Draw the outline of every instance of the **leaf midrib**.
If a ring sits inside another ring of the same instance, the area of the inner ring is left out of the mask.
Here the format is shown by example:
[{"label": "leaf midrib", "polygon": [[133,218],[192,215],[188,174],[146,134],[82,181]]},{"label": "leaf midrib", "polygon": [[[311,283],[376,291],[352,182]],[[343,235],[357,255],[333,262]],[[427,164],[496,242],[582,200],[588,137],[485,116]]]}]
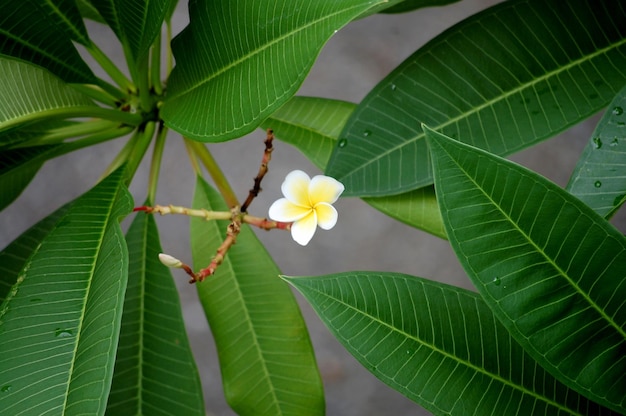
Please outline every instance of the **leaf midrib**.
[{"label": "leaf midrib", "polygon": [[[382,326],[387,328],[408,339],[412,339],[419,344],[443,356],[468,367],[478,373],[480,373],[511,387],[527,395],[543,399],[544,402],[552,405],[571,414],[583,416],[581,413],[573,413],[573,410],[534,392],[520,385],[514,383],[497,374],[492,373],[466,360],[463,360],[456,356],[443,350],[391,325],[368,313],[366,313],[347,303],[324,292],[318,290],[310,286],[307,286],[312,290],[340,304],[347,309],[351,310],[368,318]],[[482,301],[478,297],[476,301]]]},{"label": "leaf midrib", "polygon": [[[193,91],[237,66],[254,56],[259,54],[270,47],[283,41],[312,26],[353,9],[361,7],[357,5],[340,10],[317,19],[273,39],[270,42],[266,43],[244,55],[240,58],[221,68],[214,72],[210,76],[191,85],[186,89],[176,93],[171,99],[177,99]],[[374,7],[379,4],[383,3],[384,1],[378,0],[369,7]]]},{"label": "leaf midrib", "polygon": [[[220,267],[228,266],[228,270],[232,276],[232,280],[236,287],[238,295],[239,293],[238,299],[241,303],[246,318],[245,321],[247,325],[249,333],[251,334],[256,351],[258,351],[258,362],[260,362],[264,373],[266,382],[269,384],[270,388],[268,389],[272,395],[272,401],[277,410],[283,414],[278,397],[276,394],[276,389],[274,384],[272,381],[271,373],[267,367],[265,357],[256,333],[252,324],[251,315],[245,301],[237,275],[233,264],[227,256]],[[244,223],[241,228],[249,228]],[[252,233],[252,229],[247,231]]]},{"label": "leaf midrib", "polygon": [[[626,331],[621,328],[616,322],[601,309],[599,305],[574,282],[564,270],[537,245],[525,231],[520,228],[506,212],[485,192],[484,188],[479,185],[461,165],[457,163],[454,157],[449,153],[445,147],[438,145],[443,150],[459,169],[484,196],[519,233],[535,250],[535,252],[539,253],[570,285],[574,289],[576,293],[583,297],[593,309],[595,309],[611,326],[615,328],[622,337],[626,340]],[[579,213],[591,220],[593,224],[598,225],[593,219],[578,209]],[[549,187],[535,180],[535,183],[542,186],[550,191]],[[518,331],[524,338],[528,339],[524,333],[518,329]],[[564,199],[565,203],[571,204],[571,202]],[[512,322],[517,326],[514,320],[511,319]],[[498,299],[492,298],[496,301]]]},{"label": "leaf midrib", "polygon": [[64,397],[62,409],[64,415],[66,414],[68,406],[68,399],[73,378],[74,378],[74,367],[76,363],[77,352],[81,343],[81,338],[83,334],[82,330],[85,322],[86,309],[89,298],[94,295],[91,292],[95,270],[101,256],[101,250],[105,235],[115,219],[111,217],[119,197],[119,186],[116,185],[106,213],[106,220],[99,235],[98,242],[89,273],[90,278],[85,289],[85,295],[78,323],[76,340],[72,354],[73,358],[71,361],[66,384],[66,391]]},{"label": "leaf midrib", "polygon": [[[4,30],[0,30],[0,35],[5,36],[13,40],[18,44],[24,45],[45,57],[58,64],[65,68],[71,72],[76,74],[77,73],[82,76],[86,75],[76,70],[74,66],[68,64],[64,61],[59,59],[55,56],[50,54],[38,47],[32,44],[27,42],[23,39],[15,36],[9,32]],[[10,55],[6,55],[7,57],[16,58]],[[88,78],[92,78],[92,76],[88,76]]]},{"label": "leaf midrib", "polygon": [[[449,119],[445,122],[433,127],[435,129],[442,129],[449,126],[464,120],[477,113],[496,104],[537,84],[569,70],[596,57],[606,53],[621,46],[626,43],[626,38],[619,41],[573,61],[566,65],[549,72],[542,76],[524,84],[496,97],[455,117]],[[363,163],[343,176],[343,178],[355,175],[355,173],[365,169],[377,161],[425,137],[424,131],[382,152],[375,158]],[[430,54],[430,50],[424,53],[424,55]],[[509,154],[505,152],[503,155]]]}]

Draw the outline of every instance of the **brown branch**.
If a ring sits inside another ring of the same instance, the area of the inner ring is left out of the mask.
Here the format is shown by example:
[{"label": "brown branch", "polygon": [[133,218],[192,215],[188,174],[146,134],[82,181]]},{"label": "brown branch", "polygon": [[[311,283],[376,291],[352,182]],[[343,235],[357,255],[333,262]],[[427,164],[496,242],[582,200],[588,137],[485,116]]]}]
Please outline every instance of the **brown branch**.
[{"label": "brown branch", "polygon": [[265,142],[265,150],[257,176],[254,179],[254,184],[253,188],[249,191],[249,195],[241,207],[241,212],[246,212],[249,206],[253,200],[262,190],[260,186],[263,178],[268,171],[268,165],[271,159],[271,154],[273,150],[273,144],[272,144],[274,137],[272,129],[267,129],[267,134]]}]

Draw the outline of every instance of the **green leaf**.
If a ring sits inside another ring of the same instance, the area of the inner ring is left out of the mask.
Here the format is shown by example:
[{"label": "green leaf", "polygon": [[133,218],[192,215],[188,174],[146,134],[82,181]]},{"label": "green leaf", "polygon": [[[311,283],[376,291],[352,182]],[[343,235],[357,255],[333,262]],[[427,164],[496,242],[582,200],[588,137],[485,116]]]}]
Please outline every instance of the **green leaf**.
[{"label": "green leaf", "polygon": [[621,412],[626,412],[626,238],[593,210],[569,193],[531,171],[484,151],[456,141],[425,127],[427,140],[432,154],[437,195],[449,240],[465,270],[488,304],[516,340],[545,368],[562,382],[595,401]]},{"label": "green leaf", "polygon": [[626,115],[623,111],[626,107],[626,86],[619,93],[611,103],[593,133],[590,141],[578,162],[566,189],[592,208],[600,215],[609,218],[624,202],[626,195],[626,181],[623,176],[626,171]]},{"label": "green leaf", "polygon": [[296,147],[319,169],[324,170],[341,131],[356,105],[348,102],[323,98],[295,96],[275,112],[260,125],[266,129],[272,129],[278,139]]},{"label": "green leaf", "polygon": [[[356,105],[343,101],[320,98],[295,96],[261,124],[263,128],[273,128],[276,138],[293,145],[297,148],[320,169],[324,171],[332,151],[336,145],[340,132]],[[376,198],[362,198],[366,203],[389,216],[413,227],[423,230],[440,237],[445,238],[445,232],[437,203],[435,198],[434,187],[432,186],[395,196]]]},{"label": "green leaf", "polygon": [[408,225],[422,230],[434,235],[446,239],[446,234],[436,197],[434,186],[428,186],[405,193],[384,197],[379,197],[361,198],[367,203],[374,208],[393,218],[398,220]]},{"label": "green leaf", "polygon": [[441,6],[457,2],[460,0],[406,0],[392,7],[382,10],[382,13],[402,13],[407,12],[426,7]]},{"label": "green leaf", "polygon": [[504,415],[611,414],[610,410],[589,401],[557,381],[534,361],[508,333],[477,294],[466,290],[416,277],[393,273],[365,272],[350,272],[318,277],[283,277],[304,295],[325,324],[350,353],[366,368],[382,381],[435,414],[458,415]]},{"label": "green leaf", "polygon": [[54,229],[60,218],[64,216],[68,208],[67,204],[34,225],[6,247],[0,253],[0,306],[9,293],[11,288],[16,282],[20,272],[24,267],[31,255],[37,248],[41,241]]},{"label": "green leaf", "polygon": [[177,290],[169,270],[158,261],[158,254],[162,251],[156,226],[153,216],[138,213],[129,229],[126,238],[129,250],[129,279],[124,303],[121,332],[111,391],[107,405],[107,413],[113,415],[205,415],[200,380],[186,334]]},{"label": "green leaf", "polygon": [[99,23],[106,24],[106,22],[95,7],[90,0],[76,0],[77,6],[80,12],[80,13],[83,18],[92,20]]},{"label": "green leaf", "polygon": [[63,81],[47,71],[41,68],[22,61],[0,56],[0,132],[7,130],[28,122],[39,121],[46,119],[68,117],[89,116],[91,111],[98,108],[88,97],[67,85]]},{"label": "green leaf", "polygon": [[177,63],[168,82],[168,93],[161,113],[168,126],[186,136],[203,141],[222,141],[241,136],[252,131],[297,91],[325,42],[340,28],[369,9],[385,3],[385,0],[277,0],[269,4],[255,0],[215,0],[206,2],[192,1],[189,6],[190,24],[173,42],[172,46]]},{"label": "green leaf", "polygon": [[[199,296],[216,341],[226,398],[232,409],[240,415],[268,416],[285,415],[324,415],[323,388],[306,327],[295,299],[288,286],[278,278],[280,272],[262,245],[248,226],[243,224],[235,245],[231,247],[215,274],[198,285]],[[191,220],[192,253],[196,267],[206,267],[223,240],[226,230],[226,222],[205,221],[197,218]],[[218,193],[199,177],[193,207],[221,211],[228,210]]]},{"label": "green leaf", "polygon": [[[0,152],[17,147],[26,147],[42,144],[37,140],[61,129],[83,125],[81,122],[69,120],[44,120],[46,121],[32,123],[22,126],[18,129],[14,129],[0,133]],[[30,142],[24,146],[22,146],[25,142]]]},{"label": "green leaf", "polygon": [[60,145],[44,145],[33,147],[21,148],[13,150],[5,150],[0,152],[0,211],[12,203],[24,190],[45,162],[49,159],[59,155],[59,150],[66,146]]},{"label": "green leaf", "polygon": [[326,172],[346,185],[345,196],[377,196],[397,194],[431,184],[433,180],[429,157],[420,123],[424,123],[451,137],[500,155],[508,155],[550,137],[602,109],[626,82],[626,72],[618,69],[626,67],[626,3],[611,0],[591,1],[546,2],[542,0],[515,0],[501,3],[460,23],[437,37],[411,56],[373,89],[354,112],[341,135],[345,146],[336,148]]},{"label": "green leaf", "polygon": [[128,256],[119,221],[132,208],[132,201],[122,182],[122,171],[118,170],[90,191],[74,201],[55,226],[34,249],[0,308],[0,408],[7,414],[103,414],[109,390],[120,325],[122,305],[127,276]]},{"label": "green leaf", "polygon": [[128,46],[135,60],[145,56],[156,37],[160,33],[161,27],[167,12],[172,8],[171,4],[175,0],[99,0],[92,3],[123,44]]},{"label": "green leaf", "polygon": [[42,0],[0,0],[0,53],[24,60],[45,68],[67,82],[84,83],[94,83],[95,77],[72,43],[74,41],[87,45],[91,43],[88,36],[75,2],[70,0],[61,0],[53,2]]}]

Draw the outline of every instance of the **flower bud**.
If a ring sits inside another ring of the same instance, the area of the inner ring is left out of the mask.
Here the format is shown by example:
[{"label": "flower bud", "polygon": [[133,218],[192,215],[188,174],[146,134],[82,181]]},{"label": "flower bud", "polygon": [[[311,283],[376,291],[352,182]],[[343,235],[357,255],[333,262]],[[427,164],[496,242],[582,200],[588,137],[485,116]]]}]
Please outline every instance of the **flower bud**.
[{"label": "flower bud", "polygon": [[181,268],[183,264],[181,261],[175,258],[174,257],[164,253],[160,253],[159,255],[159,259],[163,265],[164,265],[171,268]]}]

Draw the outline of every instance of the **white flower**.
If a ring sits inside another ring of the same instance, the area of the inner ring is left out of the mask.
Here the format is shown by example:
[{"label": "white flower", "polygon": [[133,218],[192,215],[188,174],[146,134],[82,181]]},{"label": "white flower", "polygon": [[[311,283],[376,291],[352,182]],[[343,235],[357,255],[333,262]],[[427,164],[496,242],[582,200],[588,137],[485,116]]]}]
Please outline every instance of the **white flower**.
[{"label": "white flower", "polygon": [[338,215],[336,210],[332,205],[339,197],[345,188],[342,184],[333,178],[322,175],[317,175],[311,179],[305,172],[296,169],[287,175],[281,186],[282,192],[285,197],[274,202],[269,209],[269,216],[273,221],[288,222],[293,222],[291,229],[292,238],[301,245],[307,245],[314,235],[317,226],[328,231],[336,225]]}]

